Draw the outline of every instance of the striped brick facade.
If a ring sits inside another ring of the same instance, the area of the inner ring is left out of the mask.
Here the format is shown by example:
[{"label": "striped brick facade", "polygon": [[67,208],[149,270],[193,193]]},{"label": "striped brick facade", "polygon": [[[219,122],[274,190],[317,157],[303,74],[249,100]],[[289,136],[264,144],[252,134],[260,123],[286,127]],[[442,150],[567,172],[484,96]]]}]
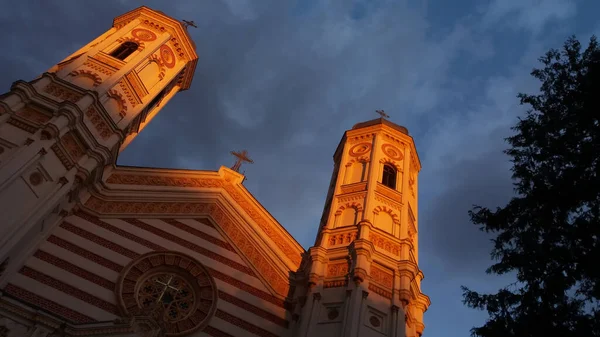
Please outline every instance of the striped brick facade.
[{"label": "striped brick facade", "polygon": [[215,281],[218,289],[218,304],[216,312],[209,324],[199,335],[220,336],[285,336],[290,327],[290,318],[285,308],[285,299],[272,293],[257,276],[255,271],[249,267],[233,245],[220,233],[218,225],[207,218],[183,219],[168,218],[158,219],[111,218],[103,219],[84,212],[79,212],[64,220],[34,253],[3,289],[8,296],[66,321],[73,325],[113,321],[120,318],[115,291],[115,285],[124,266],[141,255],[153,251],[178,251],[194,258],[206,267]]}]

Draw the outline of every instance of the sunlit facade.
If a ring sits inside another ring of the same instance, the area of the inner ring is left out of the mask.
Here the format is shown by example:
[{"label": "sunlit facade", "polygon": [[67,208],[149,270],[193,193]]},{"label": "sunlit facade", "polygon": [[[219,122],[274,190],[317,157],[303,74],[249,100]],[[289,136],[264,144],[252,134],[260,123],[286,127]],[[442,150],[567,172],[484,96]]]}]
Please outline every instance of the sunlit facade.
[{"label": "sunlit facade", "polygon": [[116,18],[110,29],[30,82],[16,81],[0,101],[0,336],[14,337],[87,336],[399,336],[418,337],[424,332],[423,315],[430,303],[419,287],[423,275],[418,266],[418,175],[420,163],[413,140],[406,129],[382,118],[358,124],[345,133],[335,153],[333,175],[314,247],[306,252],[243,186],[244,175],[223,166],[217,172],[116,166],[116,157],[174,96],[190,87],[199,56],[184,24],[160,12],[143,6]]}]

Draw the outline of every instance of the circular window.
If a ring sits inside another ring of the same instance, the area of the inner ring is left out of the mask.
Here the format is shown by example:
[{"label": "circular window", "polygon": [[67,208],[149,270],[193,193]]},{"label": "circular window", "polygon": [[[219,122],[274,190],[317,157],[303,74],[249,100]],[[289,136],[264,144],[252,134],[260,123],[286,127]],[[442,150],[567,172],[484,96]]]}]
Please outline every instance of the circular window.
[{"label": "circular window", "polygon": [[155,320],[162,328],[167,336],[183,336],[198,330],[206,326],[216,309],[217,298],[216,287],[214,281],[204,266],[190,257],[176,252],[152,252],[141,256],[129,264],[122,273],[120,281],[117,286],[117,293],[121,308],[125,316],[133,317],[138,316],[148,316]]}]

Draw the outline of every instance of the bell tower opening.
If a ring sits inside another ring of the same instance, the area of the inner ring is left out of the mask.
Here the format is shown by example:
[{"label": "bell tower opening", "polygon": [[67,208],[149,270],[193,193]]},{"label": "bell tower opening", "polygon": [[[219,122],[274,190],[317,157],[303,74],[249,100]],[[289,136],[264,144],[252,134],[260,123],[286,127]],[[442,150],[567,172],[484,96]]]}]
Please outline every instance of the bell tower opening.
[{"label": "bell tower opening", "polygon": [[140,45],[136,43],[131,41],[127,41],[123,43],[113,51],[109,54],[113,57],[123,61],[129,56],[137,50],[139,46]]},{"label": "bell tower opening", "polygon": [[396,168],[389,164],[385,164],[383,168],[382,180],[382,184],[392,189],[396,189],[396,180],[397,172]]}]

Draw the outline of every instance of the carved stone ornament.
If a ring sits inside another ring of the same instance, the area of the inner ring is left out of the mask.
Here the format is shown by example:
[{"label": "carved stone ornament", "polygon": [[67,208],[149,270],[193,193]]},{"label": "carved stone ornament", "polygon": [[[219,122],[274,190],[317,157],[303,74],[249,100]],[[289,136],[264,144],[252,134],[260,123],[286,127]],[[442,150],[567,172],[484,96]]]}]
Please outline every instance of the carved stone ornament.
[{"label": "carved stone ornament", "polygon": [[390,144],[383,144],[382,146],[382,150],[384,154],[385,154],[393,160],[397,160],[399,161],[403,159],[402,151]]},{"label": "carved stone ornament", "polygon": [[156,40],[157,37],[155,33],[146,29],[143,29],[137,28],[132,30],[132,36],[137,39],[141,41],[152,41]]},{"label": "carved stone ornament", "polygon": [[44,179],[41,173],[36,171],[36,172],[31,173],[31,174],[29,177],[29,182],[32,184],[30,185],[36,186],[40,185],[44,180]]},{"label": "carved stone ornament", "polygon": [[380,319],[375,316],[371,316],[369,319],[370,324],[374,327],[378,327],[382,324],[381,323]]},{"label": "carved stone ornament", "polygon": [[134,328],[139,329],[143,336],[161,336],[158,331],[167,336],[183,336],[202,329],[208,324],[216,309],[217,303],[217,288],[213,279],[204,266],[192,258],[178,252],[162,251],[164,252],[151,252],[143,255],[133,261],[123,270],[116,289],[119,304],[124,316],[130,317],[139,322]]},{"label": "carved stone ornament", "polygon": [[161,59],[166,67],[171,68],[175,67],[176,60],[175,56],[172,50],[169,46],[165,45],[162,45],[160,49],[160,53]]},{"label": "carved stone ornament", "polygon": [[364,155],[370,151],[371,149],[371,144],[369,143],[360,143],[355,145],[349,150],[349,154],[353,157],[358,157]]}]

